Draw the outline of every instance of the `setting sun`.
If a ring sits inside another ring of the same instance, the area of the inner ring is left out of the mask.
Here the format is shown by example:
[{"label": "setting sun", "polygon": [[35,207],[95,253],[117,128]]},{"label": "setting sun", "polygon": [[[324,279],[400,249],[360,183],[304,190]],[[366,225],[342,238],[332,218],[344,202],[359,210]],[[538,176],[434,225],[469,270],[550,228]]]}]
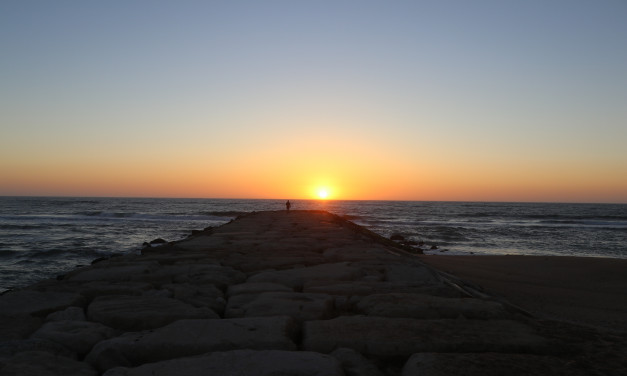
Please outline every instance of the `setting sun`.
[{"label": "setting sun", "polygon": [[328,198],[329,194],[329,190],[326,188],[319,188],[317,192],[318,198],[320,199],[324,199]]}]

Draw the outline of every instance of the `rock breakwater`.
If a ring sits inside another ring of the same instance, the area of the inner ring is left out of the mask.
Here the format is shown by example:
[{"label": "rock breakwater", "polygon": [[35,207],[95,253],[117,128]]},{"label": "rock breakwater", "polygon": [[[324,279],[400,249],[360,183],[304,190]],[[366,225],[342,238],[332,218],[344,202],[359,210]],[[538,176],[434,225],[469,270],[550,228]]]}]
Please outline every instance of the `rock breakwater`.
[{"label": "rock breakwater", "polygon": [[538,320],[504,301],[485,295],[476,287],[426,266],[403,248],[333,214],[320,211],[279,211],[246,214],[223,226],[196,232],[186,240],[145,248],[140,255],[119,256],[71,271],[57,280],[49,280],[0,296],[0,375],[103,375],[107,376],[174,375],[347,375],[495,375],[623,373],[625,365],[620,355],[626,348],[624,338],[569,324]]}]

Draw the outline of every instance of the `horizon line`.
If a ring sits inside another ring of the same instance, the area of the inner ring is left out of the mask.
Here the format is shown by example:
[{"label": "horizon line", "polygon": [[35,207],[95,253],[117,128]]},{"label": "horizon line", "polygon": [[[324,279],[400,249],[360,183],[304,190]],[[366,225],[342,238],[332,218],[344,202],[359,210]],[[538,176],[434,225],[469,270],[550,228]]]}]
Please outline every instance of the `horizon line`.
[{"label": "horizon line", "polygon": [[459,203],[495,203],[528,204],[583,204],[606,205],[627,205],[627,202],[608,202],[578,201],[531,201],[499,200],[490,201],[482,200],[431,200],[409,199],[334,199],[298,198],[291,198],[287,197],[283,198],[223,197],[179,197],[157,196],[100,196],[78,195],[6,195],[0,194],[0,198],[72,198],[95,199],[154,199],[191,200],[289,200],[312,201],[316,202],[349,201],[362,201],[399,202],[426,202]]}]

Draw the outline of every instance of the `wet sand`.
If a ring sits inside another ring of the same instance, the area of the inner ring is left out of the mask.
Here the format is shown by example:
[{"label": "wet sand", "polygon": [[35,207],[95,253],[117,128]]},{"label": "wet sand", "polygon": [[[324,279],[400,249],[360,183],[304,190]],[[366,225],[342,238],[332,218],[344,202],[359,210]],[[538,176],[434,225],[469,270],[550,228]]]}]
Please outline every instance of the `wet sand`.
[{"label": "wet sand", "polygon": [[481,286],[487,292],[501,297],[540,318],[564,320],[611,330],[627,332],[627,260],[603,258],[525,256],[460,256],[426,255],[419,258],[438,269]]}]

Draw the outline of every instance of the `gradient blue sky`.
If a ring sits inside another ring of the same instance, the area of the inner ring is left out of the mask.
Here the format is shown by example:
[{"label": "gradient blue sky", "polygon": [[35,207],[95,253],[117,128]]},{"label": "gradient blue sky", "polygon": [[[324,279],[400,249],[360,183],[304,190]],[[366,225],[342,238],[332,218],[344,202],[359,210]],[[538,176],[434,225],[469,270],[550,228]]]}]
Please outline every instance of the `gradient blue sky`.
[{"label": "gradient blue sky", "polygon": [[333,198],[380,199],[627,202],[627,1],[228,1],[4,1],[0,4],[0,194],[204,197],[310,197],[319,186],[328,186]]}]

